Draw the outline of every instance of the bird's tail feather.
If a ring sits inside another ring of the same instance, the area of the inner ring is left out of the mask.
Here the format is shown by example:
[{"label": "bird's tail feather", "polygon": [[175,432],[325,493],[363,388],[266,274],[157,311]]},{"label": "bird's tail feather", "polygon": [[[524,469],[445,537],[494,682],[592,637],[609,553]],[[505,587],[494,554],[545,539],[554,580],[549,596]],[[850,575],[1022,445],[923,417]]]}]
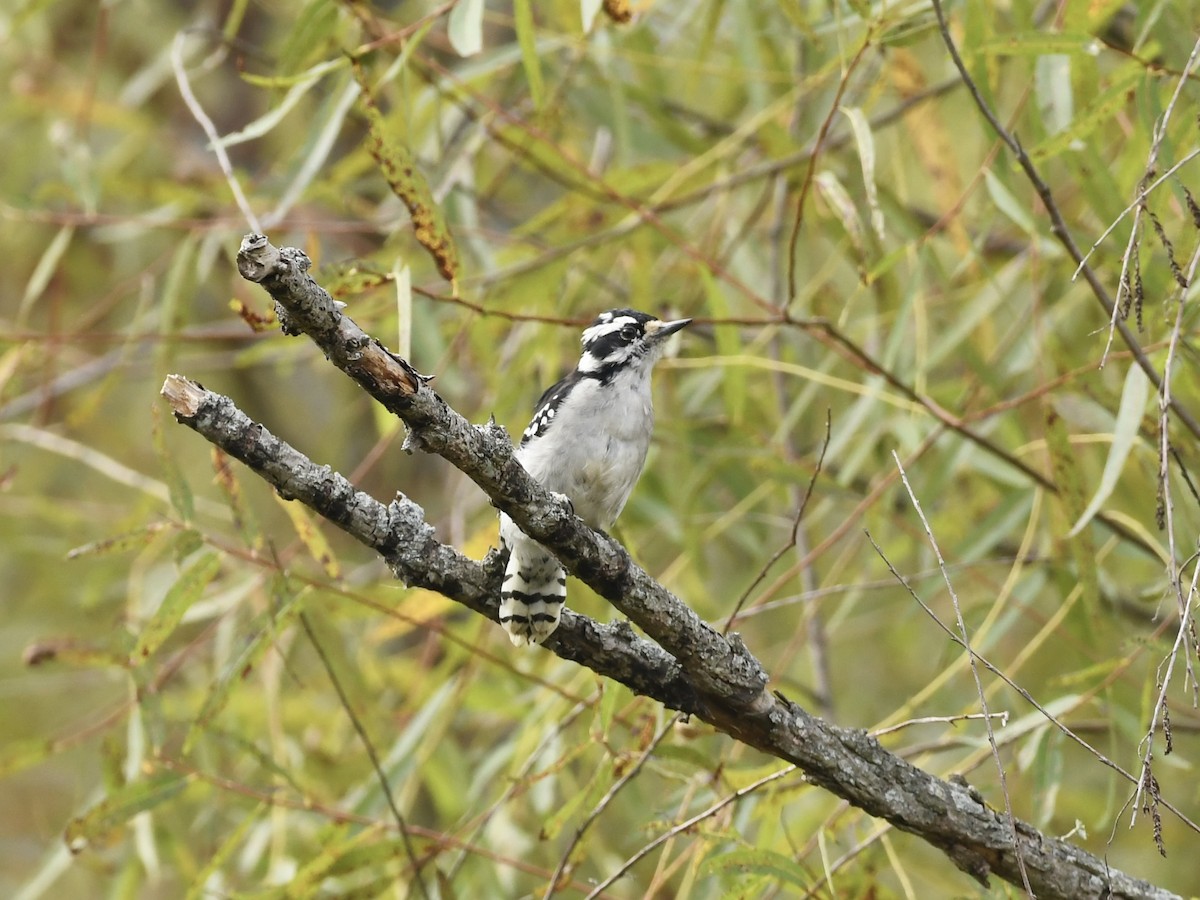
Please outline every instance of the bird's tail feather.
[{"label": "bird's tail feather", "polygon": [[500,622],[514,645],[540,644],[551,635],[558,625],[566,594],[566,576],[563,567],[545,548],[523,536],[513,542],[501,589]]}]

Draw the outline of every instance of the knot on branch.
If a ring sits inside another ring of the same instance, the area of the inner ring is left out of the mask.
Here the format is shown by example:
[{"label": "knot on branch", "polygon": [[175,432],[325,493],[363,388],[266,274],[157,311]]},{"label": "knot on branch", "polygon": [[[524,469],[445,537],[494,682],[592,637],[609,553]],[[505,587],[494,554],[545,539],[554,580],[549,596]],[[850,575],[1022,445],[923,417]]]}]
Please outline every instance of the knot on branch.
[{"label": "knot on branch", "polygon": [[387,542],[379,549],[387,564],[397,578],[408,583],[403,573],[411,571],[423,560],[428,544],[434,540],[435,530],[426,520],[423,508],[399,491],[388,506],[384,534]]},{"label": "knot on branch", "polygon": [[407,432],[401,448],[403,452],[410,455],[418,451],[426,452],[430,452],[430,448],[423,439],[419,430],[412,426],[407,426]]}]

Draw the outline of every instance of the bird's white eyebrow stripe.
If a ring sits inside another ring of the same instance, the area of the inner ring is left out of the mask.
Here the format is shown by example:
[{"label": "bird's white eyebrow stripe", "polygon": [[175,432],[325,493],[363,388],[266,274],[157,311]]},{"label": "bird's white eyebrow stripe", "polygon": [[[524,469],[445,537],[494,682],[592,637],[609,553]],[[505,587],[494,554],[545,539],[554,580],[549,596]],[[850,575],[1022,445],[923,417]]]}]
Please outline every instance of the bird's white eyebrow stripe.
[{"label": "bird's white eyebrow stripe", "polygon": [[623,315],[609,321],[592,325],[584,331],[581,342],[585,345],[605,335],[617,332],[627,325],[637,325],[637,320],[630,316]]}]

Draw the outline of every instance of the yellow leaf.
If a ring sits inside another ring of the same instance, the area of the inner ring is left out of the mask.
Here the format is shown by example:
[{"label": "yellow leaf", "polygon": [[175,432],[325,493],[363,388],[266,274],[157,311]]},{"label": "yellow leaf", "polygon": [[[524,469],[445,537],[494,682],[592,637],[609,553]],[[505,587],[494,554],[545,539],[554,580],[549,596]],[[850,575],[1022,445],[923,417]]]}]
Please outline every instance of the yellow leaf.
[{"label": "yellow leaf", "polygon": [[298,536],[314,560],[318,562],[329,577],[336,579],[341,575],[340,566],[322,532],[317,528],[308,512],[307,508],[298,502],[288,501],[276,495],[276,499],[290,519]]}]

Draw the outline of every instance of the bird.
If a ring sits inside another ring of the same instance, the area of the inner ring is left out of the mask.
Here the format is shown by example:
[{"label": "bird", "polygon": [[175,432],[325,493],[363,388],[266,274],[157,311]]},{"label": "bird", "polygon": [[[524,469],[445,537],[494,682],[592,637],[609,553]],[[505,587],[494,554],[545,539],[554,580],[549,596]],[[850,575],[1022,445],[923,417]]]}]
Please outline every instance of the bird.
[{"label": "bird", "polygon": [[[602,531],[612,526],[625,505],[643,469],[652,436],[654,421],[650,374],[665,350],[668,338],[691,323],[690,318],[667,321],[635,309],[621,308],[604,311],[581,334],[582,352],[574,371],[544,391],[514,455],[529,474],[549,491],[567,497],[575,513],[592,528]],[[542,644],[557,628],[566,595],[566,572],[550,551],[521,531],[508,515],[500,513],[500,540],[509,553],[500,593],[499,621],[515,646]]]}]

